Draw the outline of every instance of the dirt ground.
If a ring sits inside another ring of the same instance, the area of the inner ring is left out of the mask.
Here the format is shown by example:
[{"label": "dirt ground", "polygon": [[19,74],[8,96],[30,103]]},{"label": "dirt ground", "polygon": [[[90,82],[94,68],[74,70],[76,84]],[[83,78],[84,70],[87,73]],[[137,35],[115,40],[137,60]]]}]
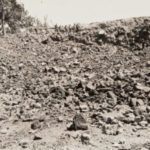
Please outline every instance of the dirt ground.
[{"label": "dirt ground", "polygon": [[53,29],[34,27],[25,30],[15,34],[8,34],[4,37],[0,37],[0,133],[0,149],[9,150],[20,150],[24,149],[29,150],[101,150],[150,150],[150,144],[150,71],[150,18],[135,18],[128,20],[122,20],[105,23],[94,23],[87,26],[74,25],[73,27],[68,26],[64,27],[56,27]]}]

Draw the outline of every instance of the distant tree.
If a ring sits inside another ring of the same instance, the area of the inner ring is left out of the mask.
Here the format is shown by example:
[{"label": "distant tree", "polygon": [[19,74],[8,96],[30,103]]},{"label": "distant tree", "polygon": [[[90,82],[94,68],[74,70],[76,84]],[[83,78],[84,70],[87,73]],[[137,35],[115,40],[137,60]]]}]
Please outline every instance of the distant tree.
[{"label": "distant tree", "polygon": [[3,0],[0,0],[1,8],[1,22],[2,30],[2,34],[5,35],[5,31],[4,24],[5,16],[4,5]]},{"label": "distant tree", "polygon": [[5,23],[7,23],[11,29],[12,32],[15,32],[18,28],[23,27],[31,26],[34,21],[34,19],[27,14],[29,13],[25,10],[23,5],[22,4],[18,4],[16,0],[0,0],[0,7],[1,5],[0,13],[1,21],[2,31],[4,35],[5,33]]}]

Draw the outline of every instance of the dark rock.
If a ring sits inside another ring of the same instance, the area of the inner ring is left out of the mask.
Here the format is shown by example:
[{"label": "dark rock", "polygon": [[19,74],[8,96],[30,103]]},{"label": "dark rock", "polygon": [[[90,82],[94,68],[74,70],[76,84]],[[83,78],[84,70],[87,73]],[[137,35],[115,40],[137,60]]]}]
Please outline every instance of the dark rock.
[{"label": "dark rock", "polygon": [[90,138],[91,138],[89,134],[85,133],[84,132],[81,136],[81,140],[83,144],[89,144],[90,142]]},{"label": "dark rock", "polygon": [[107,135],[114,135],[114,136],[119,134],[120,133],[119,130],[120,130],[118,126],[119,125],[112,125],[108,124],[107,126],[106,124],[102,126],[102,132]]},{"label": "dark rock", "polygon": [[84,117],[82,117],[84,116],[79,113],[78,113],[74,116],[73,121],[73,123],[72,124],[68,130],[88,130],[88,126],[86,121]]},{"label": "dark rock", "polygon": [[48,44],[49,40],[48,38],[44,40],[40,43],[44,44]]},{"label": "dark rock", "polygon": [[41,140],[43,138],[39,135],[34,135],[33,140]]},{"label": "dark rock", "polygon": [[40,124],[39,120],[34,121],[31,125],[31,129],[33,130],[36,130],[41,128],[41,122]]},{"label": "dark rock", "polygon": [[22,139],[19,143],[19,145],[23,148],[28,148],[30,142],[29,139]]},{"label": "dark rock", "polygon": [[146,64],[147,67],[150,67],[150,62],[149,60]]}]

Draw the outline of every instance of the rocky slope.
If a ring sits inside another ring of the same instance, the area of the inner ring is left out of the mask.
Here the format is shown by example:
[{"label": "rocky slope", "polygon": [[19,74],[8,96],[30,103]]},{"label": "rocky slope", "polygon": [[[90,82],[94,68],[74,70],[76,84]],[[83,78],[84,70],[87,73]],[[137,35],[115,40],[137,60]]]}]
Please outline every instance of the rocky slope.
[{"label": "rocky slope", "polygon": [[[146,142],[145,148],[150,149],[148,140],[150,134],[147,134],[149,130],[150,116],[150,70],[150,18],[136,18],[128,20],[120,20],[113,22],[91,24],[87,26],[75,25],[72,27],[67,26],[63,27],[56,27],[53,29],[33,27],[20,33],[5,36],[0,38],[0,84],[0,138],[0,149],[18,149],[22,148],[35,149],[67,149],[98,149],[102,146],[102,149],[141,149]],[[73,123],[76,130],[81,129],[79,124],[85,123],[88,127],[83,129],[87,131],[67,131],[72,123],[72,118],[78,112],[85,117],[81,119],[73,118]],[[96,145],[90,142],[91,137],[96,143]],[[42,141],[43,145],[39,142],[44,139],[49,141]],[[72,147],[67,142],[74,143]],[[53,133],[49,136],[45,133]],[[126,138],[121,141],[118,143],[121,138]],[[39,133],[40,131],[41,135],[34,135]],[[139,135],[141,140],[137,139]],[[30,139],[33,135],[34,139]],[[133,136],[135,140],[131,140]],[[23,143],[20,139],[24,139]]]}]

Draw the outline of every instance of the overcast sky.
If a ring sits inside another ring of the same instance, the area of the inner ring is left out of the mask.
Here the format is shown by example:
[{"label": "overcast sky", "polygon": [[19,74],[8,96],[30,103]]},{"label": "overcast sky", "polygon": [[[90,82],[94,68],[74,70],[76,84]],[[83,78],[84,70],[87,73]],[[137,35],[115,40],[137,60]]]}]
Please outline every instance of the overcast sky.
[{"label": "overcast sky", "polygon": [[133,17],[146,16],[150,16],[150,0],[17,0],[23,2],[25,6],[25,8],[29,11],[32,16],[36,16],[42,20],[45,18],[43,17],[47,18],[47,21],[52,24],[58,23],[59,24],[64,24],[83,23],[87,23],[103,21],[118,19],[125,18]]}]

